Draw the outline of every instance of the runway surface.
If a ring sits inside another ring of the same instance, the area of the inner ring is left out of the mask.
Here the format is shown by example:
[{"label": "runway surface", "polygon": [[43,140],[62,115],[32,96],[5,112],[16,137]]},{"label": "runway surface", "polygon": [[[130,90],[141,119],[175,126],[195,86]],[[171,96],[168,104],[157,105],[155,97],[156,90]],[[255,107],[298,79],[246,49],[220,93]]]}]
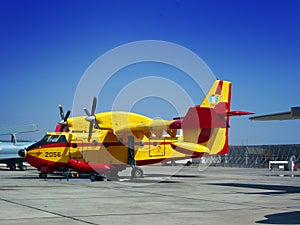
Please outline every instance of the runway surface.
[{"label": "runway surface", "polygon": [[265,169],[251,169],[212,167],[200,172],[197,167],[183,168],[179,166],[149,166],[144,168],[145,178],[137,180],[129,180],[130,169],[122,172],[120,181],[92,182],[88,179],[79,178],[66,180],[58,176],[52,176],[46,179],[38,179],[38,172],[33,169],[25,171],[10,171],[1,166],[0,171],[0,224],[111,224],[196,224],[292,224],[300,224],[300,171],[293,172],[281,171],[269,171]]}]

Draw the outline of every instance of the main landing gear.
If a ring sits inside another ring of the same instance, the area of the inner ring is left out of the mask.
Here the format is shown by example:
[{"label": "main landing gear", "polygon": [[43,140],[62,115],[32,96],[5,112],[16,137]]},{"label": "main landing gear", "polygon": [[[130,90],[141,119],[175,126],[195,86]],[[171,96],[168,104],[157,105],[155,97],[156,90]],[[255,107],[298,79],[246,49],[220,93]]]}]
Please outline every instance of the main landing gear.
[{"label": "main landing gear", "polygon": [[[119,180],[118,171],[114,171],[114,170],[108,173],[104,174],[91,173],[89,177],[92,182],[97,181],[117,181]],[[142,169],[139,167],[133,167],[131,171],[131,179],[143,178],[144,177],[144,173]]]},{"label": "main landing gear", "polygon": [[133,167],[131,173],[131,177],[132,179],[139,178],[143,178],[144,173],[142,169],[139,167]]},{"label": "main landing gear", "polygon": [[119,180],[118,171],[119,170],[111,170],[111,171],[104,174],[92,173],[90,175],[90,179],[92,182],[95,181],[117,181]]},{"label": "main landing gear", "polygon": [[39,178],[46,179],[47,177],[47,173],[43,172],[42,172],[40,173],[39,174]]},{"label": "main landing gear", "polygon": [[11,171],[15,171],[17,167],[18,167],[20,171],[25,171],[27,170],[27,166],[22,163],[24,162],[11,162],[7,164],[7,166]]},{"label": "main landing gear", "polygon": [[27,166],[22,164],[21,164],[18,166],[21,171],[26,171],[27,170]]},{"label": "main landing gear", "polygon": [[90,177],[91,182],[98,181],[105,181],[108,179],[106,177],[96,173],[92,173],[91,172]]}]

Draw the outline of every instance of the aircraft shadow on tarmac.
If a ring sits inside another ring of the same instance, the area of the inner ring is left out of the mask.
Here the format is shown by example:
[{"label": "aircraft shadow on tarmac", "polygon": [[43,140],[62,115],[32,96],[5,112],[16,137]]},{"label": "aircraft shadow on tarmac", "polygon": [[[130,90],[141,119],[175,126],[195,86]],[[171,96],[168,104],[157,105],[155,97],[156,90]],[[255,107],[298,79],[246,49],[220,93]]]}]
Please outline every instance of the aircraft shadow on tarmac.
[{"label": "aircraft shadow on tarmac", "polygon": [[182,175],[176,174],[172,175],[168,174],[145,174],[144,177],[149,177],[149,178],[153,177],[151,178],[156,177],[168,177],[183,178],[198,178],[203,177],[205,176],[193,175]]},{"label": "aircraft shadow on tarmac", "polygon": [[[287,194],[300,193],[300,187],[296,186],[277,185],[257,184],[253,184],[235,183],[216,183],[211,185],[227,186],[230,187],[247,188],[258,189],[263,190],[265,191],[257,192],[248,192],[245,194],[255,194],[272,195]],[[271,190],[267,192],[265,190]]]},{"label": "aircraft shadow on tarmac", "polygon": [[69,178],[62,176],[50,176],[44,179],[39,178],[38,175],[27,175],[25,176],[19,176],[9,177],[9,179],[14,179],[27,180],[31,179],[29,180],[62,180],[71,179],[73,178]]},{"label": "aircraft shadow on tarmac", "polygon": [[130,178],[130,176],[126,176],[120,177],[122,181],[122,182],[141,183],[181,183],[184,181],[176,180],[169,180],[169,178],[195,178],[200,176],[188,175],[178,175],[160,174],[147,174],[149,173],[145,174],[143,178],[133,179]]},{"label": "aircraft shadow on tarmac", "polygon": [[[0,171],[13,171],[8,168],[6,168],[2,167],[1,169],[0,167]],[[16,172],[20,171],[18,168],[15,170]]]},{"label": "aircraft shadow on tarmac", "polygon": [[292,212],[286,212],[274,214],[270,214],[265,216],[267,219],[258,221],[256,221],[256,223],[263,224],[299,224],[300,212],[300,211],[294,211]]},{"label": "aircraft shadow on tarmac", "polygon": [[[146,174],[145,173],[144,178],[138,179],[130,179],[130,177],[126,177],[126,179],[121,182],[143,183],[155,183],[153,182],[162,183],[181,183],[184,181],[178,180],[169,180],[169,178],[197,178],[202,177],[204,176],[192,175],[181,175],[173,174],[175,175],[163,174]],[[156,180],[155,178],[160,178]]]},{"label": "aircraft shadow on tarmac", "polygon": [[[170,180],[168,179],[173,177],[178,178],[195,178],[200,176],[188,175],[177,175],[157,174],[146,174],[148,175],[144,175],[144,178],[132,179],[128,176],[121,176],[119,177],[121,182],[142,183],[154,183],[152,182],[159,183],[181,183],[184,181],[176,180]],[[68,181],[68,180],[72,181],[79,180],[85,181],[83,180],[90,181],[89,176],[71,177],[70,175],[69,177],[57,174],[53,174],[44,179],[45,180],[57,180],[59,181],[64,180]],[[11,176],[7,178],[11,179],[26,179],[24,180],[30,179],[37,180],[41,180],[41,178],[39,178],[37,174],[31,174],[33,175],[28,175],[24,176],[20,175],[16,176]]]},{"label": "aircraft shadow on tarmac", "polygon": [[161,183],[183,183],[180,181],[164,180],[163,179],[161,180],[146,179],[142,178],[143,179],[126,179],[121,181],[121,182],[134,183],[146,184]]}]

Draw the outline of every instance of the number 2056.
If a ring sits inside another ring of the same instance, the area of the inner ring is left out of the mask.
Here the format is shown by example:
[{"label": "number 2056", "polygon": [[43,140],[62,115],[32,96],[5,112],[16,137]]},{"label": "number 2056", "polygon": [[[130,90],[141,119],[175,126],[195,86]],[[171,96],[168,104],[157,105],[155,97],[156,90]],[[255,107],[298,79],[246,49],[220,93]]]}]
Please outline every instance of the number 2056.
[{"label": "number 2056", "polygon": [[46,152],[45,155],[45,157],[61,157],[61,152]]}]

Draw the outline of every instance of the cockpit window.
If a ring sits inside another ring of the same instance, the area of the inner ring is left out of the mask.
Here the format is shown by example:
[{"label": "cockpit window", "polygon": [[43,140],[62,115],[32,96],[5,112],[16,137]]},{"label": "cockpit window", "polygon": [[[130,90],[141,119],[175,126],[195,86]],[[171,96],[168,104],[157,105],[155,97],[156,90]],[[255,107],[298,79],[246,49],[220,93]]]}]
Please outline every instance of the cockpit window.
[{"label": "cockpit window", "polygon": [[43,141],[47,142],[50,136],[51,135],[46,135],[40,140]]},{"label": "cockpit window", "polygon": [[56,143],[59,137],[58,135],[55,135],[51,136],[51,138],[47,141],[50,143]]},{"label": "cockpit window", "polygon": [[58,142],[63,143],[67,143],[67,140],[65,136],[63,135],[59,137]]},{"label": "cockpit window", "polygon": [[41,142],[48,143],[67,143],[67,139],[66,138],[64,135],[45,135],[41,140]]}]

